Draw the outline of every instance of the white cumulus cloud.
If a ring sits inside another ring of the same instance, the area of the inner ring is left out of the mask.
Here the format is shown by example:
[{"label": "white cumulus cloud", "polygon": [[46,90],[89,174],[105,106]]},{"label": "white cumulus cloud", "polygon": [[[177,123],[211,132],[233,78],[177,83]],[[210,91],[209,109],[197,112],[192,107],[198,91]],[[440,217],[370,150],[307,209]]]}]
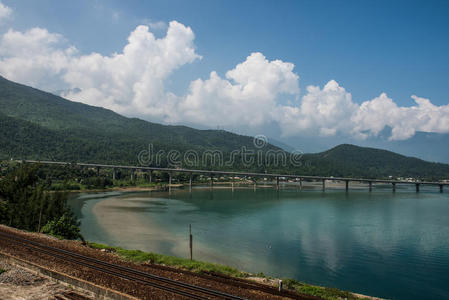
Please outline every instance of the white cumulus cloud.
[{"label": "white cumulus cloud", "polygon": [[179,22],[174,21],[169,24],[166,35],[162,38],[157,38],[149,31],[149,27],[141,25],[130,33],[127,44],[120,53],[115,53],[109,56],[105,56],[98,53],[92,53],[88,55],[80,55],[75,47],[66,45],[66,41],[61,35],[54,33],[49,33],[46,29],[34,28],[24,32],[15,31],[11,29],[0,38],[0,73],[9,79],[52,91],[65,89],[64,97],[89,104],[109,108],[121,113],[145,115],[162,119],[166,118],[170,113],[175,97],[165,91],[164,82],[176,69],[201,57],[195,52],[193,31]]},{"label": "white cumulus cloud", "polygon": [[39,28],[34,28],[24,32],[15,31],[11,29],[2,36],[0,40],[0,71],[2,75],[12,80],[38,87],[46,89],[57,88],[61,83],[60,76],[62,71],[66,70],[72,57],[78,51],[73,47],[63,48],[64,39],[60,34],[50,33],[45,29]]},{"label": "white cumulus cloud", "polygon": [[433,132],[444,133],[449,132],[449,105],[441,106],[436,106],[431,103],[429,99],[422,98],[412,95],[412,98],[417,105],[406,107],[400,107],[390,98],[384,92],[378,97],[362,103],[356,113],[351,116],[354,127],[354,132],[362,134],[365,138],[364,130],[376,135],[386,126],[392,127],[392,135],[390,139],[395,140],[400,140],[407,139],[413,136],[416,131]]},{"label": "white cumulus cloud", "polygon": [[230,126],[240,123],[253,127],[262,125],[272,120],[272,113],[277,104],[279,94],[299,94],[298,75],[293,72],[294,64],[286,63],[279,60],[269,61],[262,53],[252,53],[245,61],[226,73],[226,79],[222,78],[215,72],[211,72],[210,77],[205,80],[197,79],[191,83],[187,96],[181,99],[174,121],[186,121],[204,124],[218,124]]},{"label": "white cumulus cloud", "polygon": [[5,5],[0,1],[0,22],[10,17],[12,13],[12,9],[9,7]]},{"label": "white cumulus cloud", "polygon": [[194,42],[194,34],[191,28],[172,20],[169,25],[166,36],[158,39],[150,32],[148,26],[139,26],[128,36],[128,43],[121,53],[116,53],[110,56],[103,56],[97,53],[72,58],[63,77],[71,88],[80,88],[79,92],[64,95],[71,99],[109,108],[122,113],[147,115],[164,119],[170,112],[175,98],[165,91],[164,82],[174,71],[183,65],[201,58],[195,51]]},{"label": "white cumulus cloud", "polygon": [[393,129],[391,139],[407,139],[419,131],[449,133],[449,105],[436,106],[428,99],[412,96],[415,104],[405,107],[399,106],[384,93],[373,99],[360,103],[354,102],[350,93],[335,80],[330,80],[324,87],[308,86],[304,95],[300,98],[299,79],[292,63],[279,60],[270,60],[259,52],[252,53],[242,62],[221,76],[213,70],[208,78],[193,80],[184,95],[178,95],[166,90],[165,84],[171,75],[182,66],[201,59],[194,44],[195,36],[191,28],[173,20],[167,25],[165,37],[156,38],[150,26],[141,25],[131,32],[126,45],[120,52],[109,55],[94,53],[83,55],[62,36],[42,28],[35,28],[22,32],[11,29],[0,37],[0,73],[9,79],[51,91],[65,89],[64,96],[72,100],[105,107],[126,115],[137,116],[156,121],[195,124],[205,126],[223,125],[229,128],[248,128],[252,130],[276,123],[283,135],[292,136],[303,134],[329,136],[340,134],[363,138],[379,134],[387,125]]},{"label": "white cumulus cloud", "polygon": [[347,117],[352,114],[357,110],[357,105],[353,103],[351,94],[349,93],[335,81],[331,80],[321,89],[317,86],[311,86],[307,87],[307,92],[298,106],[279,106],[276,115],[277,120],[281,125],[284,135],[293,135],[302,132],[306,132],[310,134],[319,134],[323,136],[335,135],[338,131],[342,132],[350,130],[352,125]]},{"label": "white cumulus cloud", "polygon": [[358,104],[352,101],[352,96],[335,81],[331,80],[322,89],[310,85],[299,106],[279,106],[277,113],[277,117],[284,135],[293,135],[302,133],[317,134],[324,136],[334,135],[338,133],[364,139],[370,136],[376,136],[387,126],[391,127],[392,133],[390,140],[403,140],[411,137],[418,131],[444,133],[449,133],[449,105],[437,106],[432,104],[429,99],[412,96],[416,104],[409,107],[400,107],[384,93],[374,99]]}]

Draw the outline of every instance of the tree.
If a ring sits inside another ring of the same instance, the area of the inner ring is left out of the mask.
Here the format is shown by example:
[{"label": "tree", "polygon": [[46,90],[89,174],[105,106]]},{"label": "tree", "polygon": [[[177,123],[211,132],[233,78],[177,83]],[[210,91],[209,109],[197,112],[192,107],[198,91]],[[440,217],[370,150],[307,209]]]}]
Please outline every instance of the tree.
[{"label": "tree", "polygon": [[42,228],[41,232],[44,233],[49,234],[62,239],[71,239],[71,240],[79,238],[83,240],[82,234],[81,236],[80,231],[79,227],[80,223],[75,219],[71,213],[66,212],[57,220],[53,220],[49,222]]},{"label": "tree", "polygon": [[30,231],[41,231],[41,226],[46,223],[48,233],[54,232],[59,236],[67,238],[81,238],[79,231],[79,223],[67,205],[67,194],[60,192],[49,192],[45,183],[41,183],[37,175],[38,166],[21,165],[8,173],[4,179],[0,180],[0,222],[9,226]]}]

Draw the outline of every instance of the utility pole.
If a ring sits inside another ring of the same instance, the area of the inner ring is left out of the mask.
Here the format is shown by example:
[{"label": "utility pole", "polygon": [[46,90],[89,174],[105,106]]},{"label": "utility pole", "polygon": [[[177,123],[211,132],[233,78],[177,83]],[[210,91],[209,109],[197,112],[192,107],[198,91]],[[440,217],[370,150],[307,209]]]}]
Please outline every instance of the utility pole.
[{"label": "utility pole", "polygon": [[189,240],[190,256],[190,260],[193,260],[193,239],[192,235],[191,224],[189,224]]}]

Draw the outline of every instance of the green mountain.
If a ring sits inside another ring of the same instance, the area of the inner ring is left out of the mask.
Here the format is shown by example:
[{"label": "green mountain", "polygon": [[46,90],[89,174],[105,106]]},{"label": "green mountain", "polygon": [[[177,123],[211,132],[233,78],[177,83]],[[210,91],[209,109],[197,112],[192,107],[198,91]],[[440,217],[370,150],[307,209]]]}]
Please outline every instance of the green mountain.
[{"label": "green mountain", "polygon": [[[199,130],[183,126],[170,126],[153,123],[134,118],[128,118],[106,109],[73,102],[51,94],[23,85],[9,81],[0,76],[0,158],[29,159],[127,164],[138,164],[138,153],[147,149],[149,144],[153,144],[153,154],[161,150],[165,151],[176,150],[183,154],[189,149],[201,154],[205,151],[222,151],[225,161],[230,157],[233,150],[241,150],[244,146],[247,150],[260,151],[254,145],[252,137],[238,135],[220,130]],[[430,179],[449,178],[449,164],[431,163],[415,158],[403,156],[389,151],[348,145],[341,145],[321,153],[303,155],[300,166],[287,163],[285,166],[246,166],[241,163],[241,156],[235,156],[237,163],[230,167],[212,167],[216,169],[226,169],[292,173],[296,174],[375,178],[400,177],[409,177]],[[167,166],[167,155],[162,155],[163,159],[157,163],[153,160],[153,165]],[[262,151],[283,151],[269,143]],[[201,168],[211,168],[202,164]]]},{"label": "green mountain", "polygon": [[337,177],[341,176],[345,177],[384,178],[391,176],[395,178],[400,177],[406,177],[432,179],[449,179],[449,165],[441,163],[432,163],[417,158],[404,156],[390,151],[372,148],[361,147],[347,144],[343,144],[321,153],[304,155],[303,160],[309,166],[307,171],[311,174],[324,174]]},{"label": "green mountain", "polygon": [[[22,158],[46,160],[60,160],[111,163],[137,164],[137,154],[152,144],[154,153],[160,150],[178,150],[183,153],[189,149],[201,153],[206,150],[218,150],[228,154],[233,150],[243,147],[255,150],[252,137],[233,134],[222,130],[199,130],[183,126],[170,126],[153,123],[134,118],[127,118],[104,108],[95,107],[67,100],[49,93],[9,81],[0,76],[0,122],[1,126],[0,139],[0,157],[7,158]],[[267,145],[266,150],[280,150],[275,146]]]}]

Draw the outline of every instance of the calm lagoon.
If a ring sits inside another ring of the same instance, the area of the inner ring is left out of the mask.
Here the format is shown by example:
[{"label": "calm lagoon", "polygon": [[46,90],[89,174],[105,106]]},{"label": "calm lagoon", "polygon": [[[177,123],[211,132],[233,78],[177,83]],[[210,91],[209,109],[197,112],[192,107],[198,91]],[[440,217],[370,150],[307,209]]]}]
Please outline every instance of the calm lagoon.
[{"label": "calm lagoon", "polygon": [[447,192],[440,194],[436,187],[422,188],[420,193],[415,193],[413,188],[398,189],[394,194],[391,189],[357,190],[344,191],[336,189],[328,191],[287,189],[277,191],[271,188],[251,189],[200,188],[175,190],[171,192],[151,192],[125,193],[115,192],[78,194],[70,199],[69,203],[82,221],[82,233],[87,240],[132,249],[137,249],[184,257],[189,257],[188,228],[191,223],[194,240],[194,259],[227,264],[248,272],[262,272],[267,275],[293,278],[312,284],[334,287],[374,296],[396,299],[449,299],[449,196]]}]

